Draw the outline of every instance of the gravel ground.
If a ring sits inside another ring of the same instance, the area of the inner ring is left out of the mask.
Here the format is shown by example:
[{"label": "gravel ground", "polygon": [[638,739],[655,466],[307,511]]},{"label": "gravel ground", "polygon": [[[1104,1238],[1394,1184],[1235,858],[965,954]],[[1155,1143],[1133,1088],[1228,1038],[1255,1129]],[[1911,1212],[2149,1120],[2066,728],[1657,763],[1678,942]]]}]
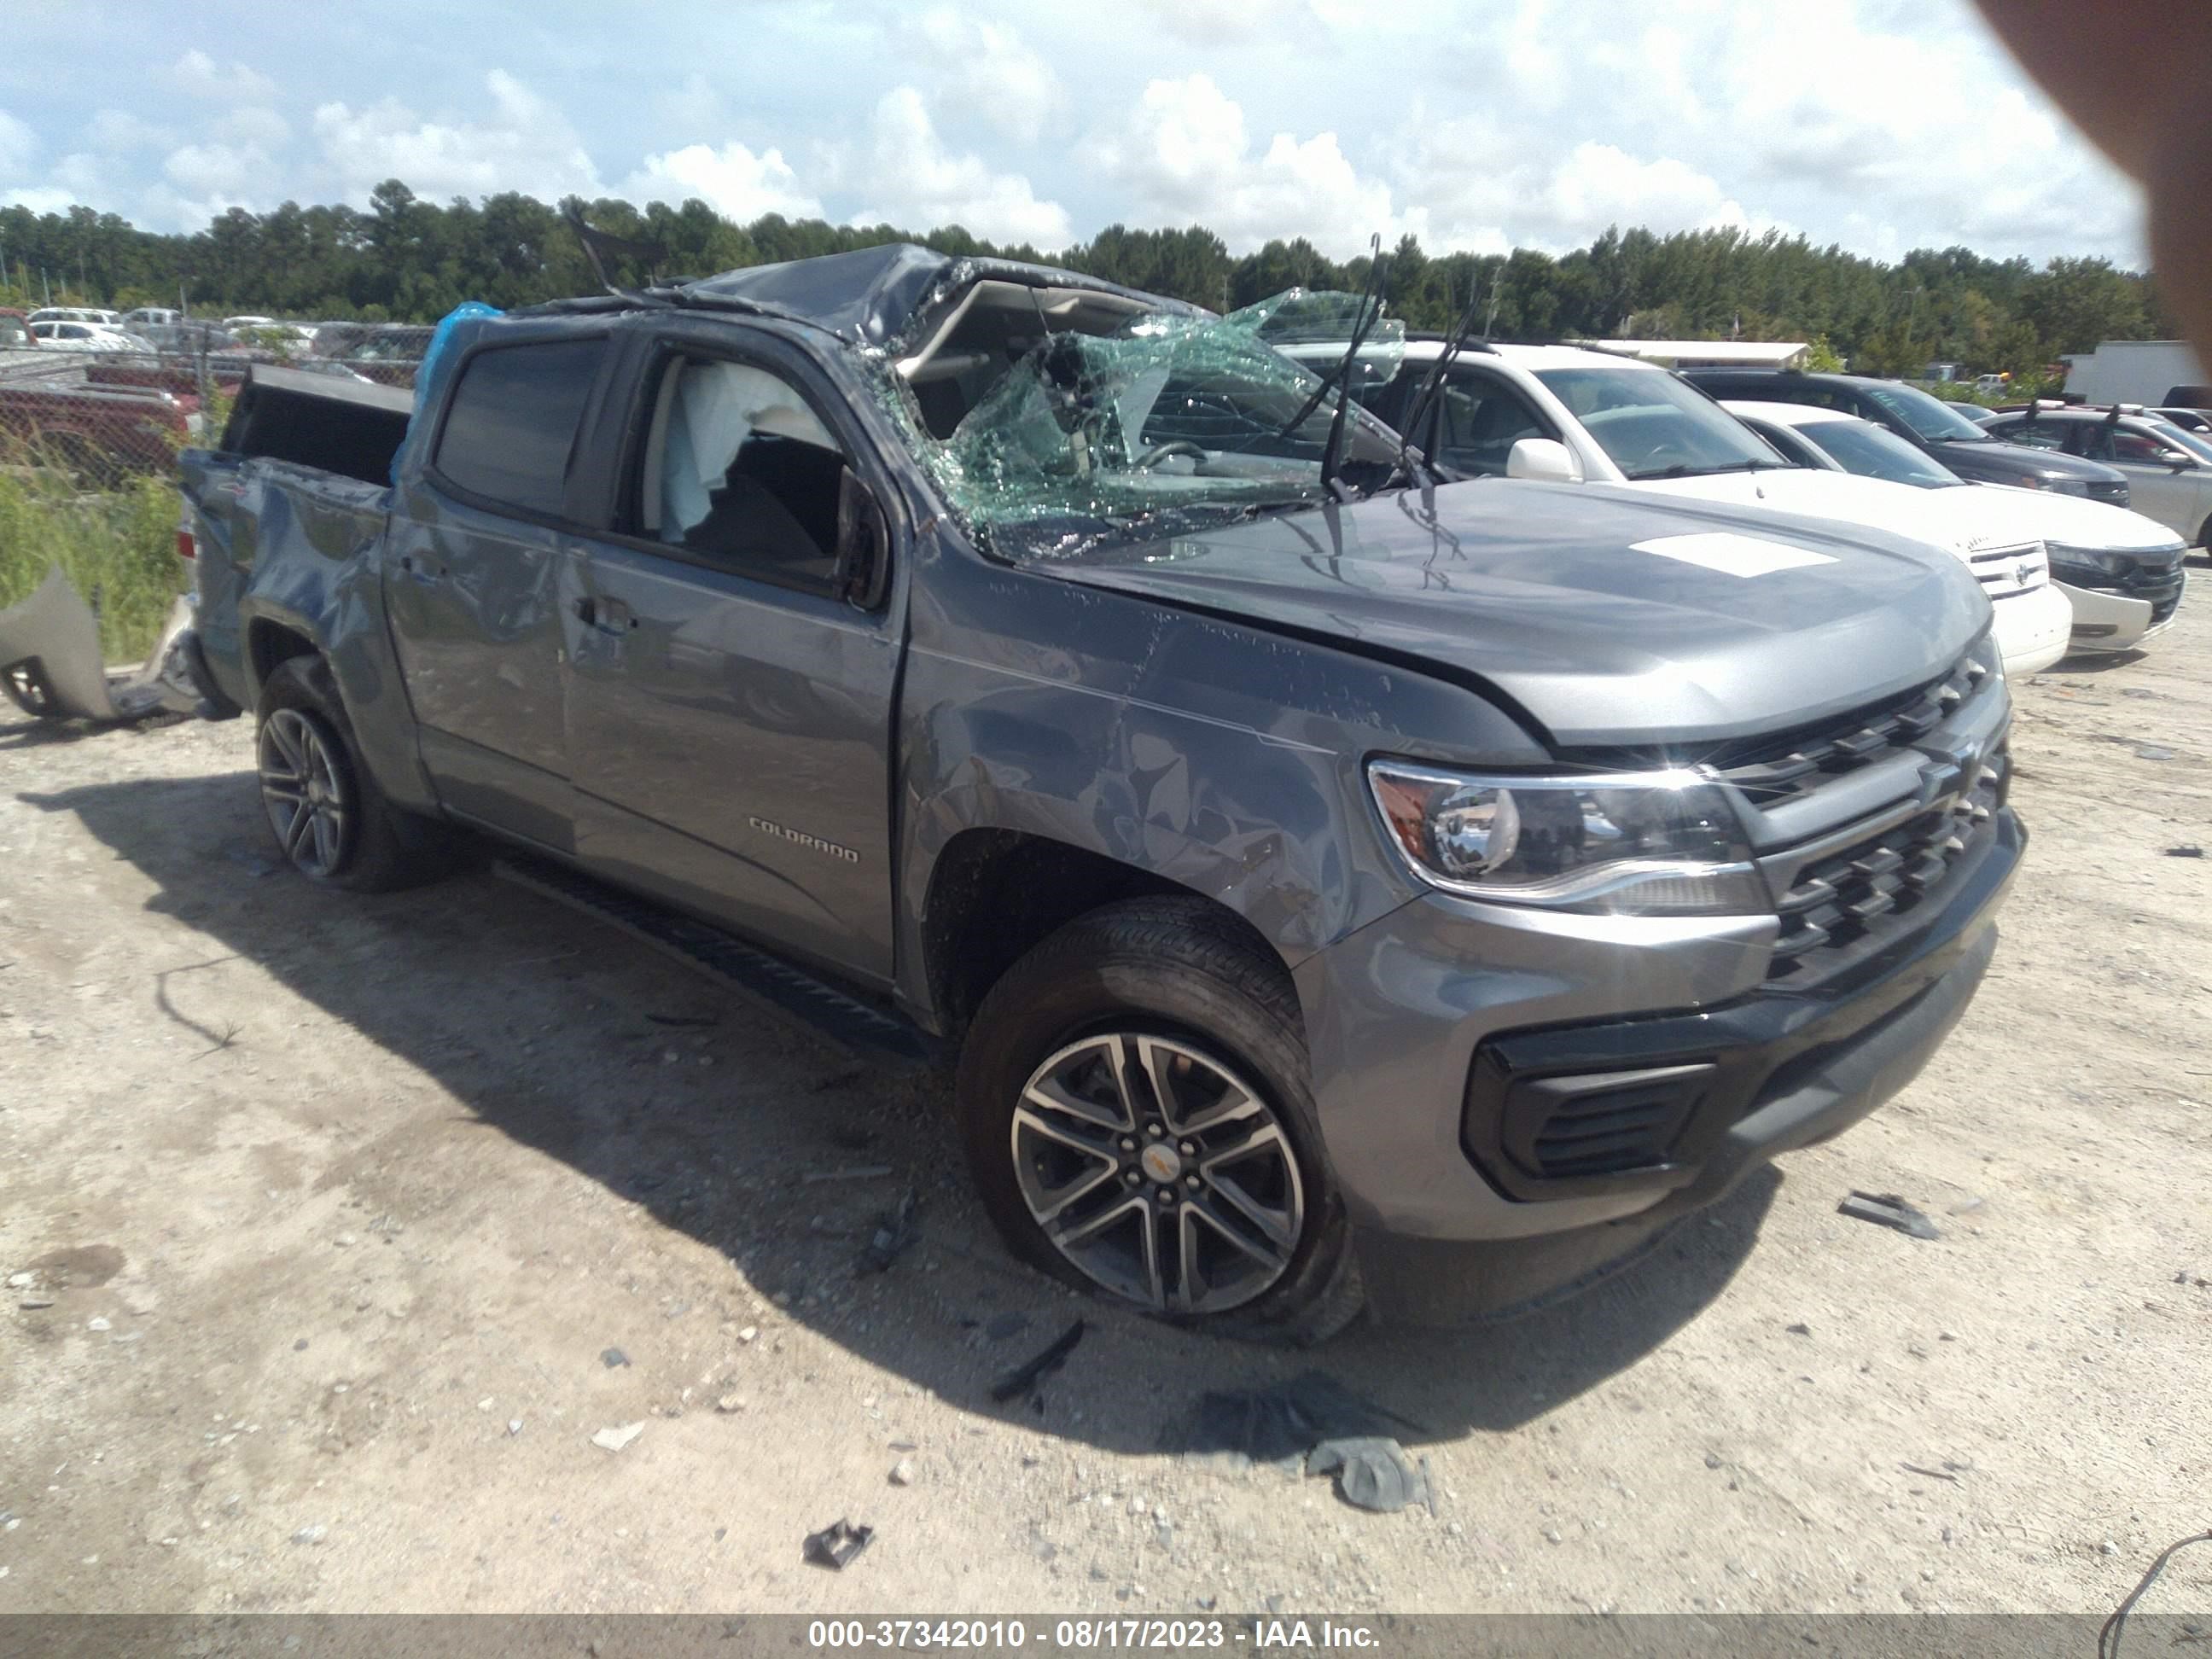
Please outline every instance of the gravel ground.
[{"label": "gravel ground", "polygon": [[[1249,1611],[2106,1610],[2165,1542],[2210,1522],[2203,1380],[2212,1370],[2211,865],[2166,849],[2212,842],[2212,600],[2142,657],[2060,669],[2019,689],[2019,802],[2035,834],[1993,975],[1954,1039],[1908,1093],[1836,1143],[1793,1156],[1609,1285],[1540,1317],[1473,1334],[1365,1331],[1302,1357],[1194,1339],[1101,1310],[1012,1264],[970,1201],[933,1103],[586,920],[480,874],[380,900],[322,894],[275,866],[256,813],[246,724],[104,731],[0,729],[0,1610]],[[1403,1437],[1431,1472],[1435,1512],[1359,1513],[1317,1480],[1194,1462],[1159,1449],[1204,1389],[1255,1386],[1316,1368],[1419,1425]],[[1083,1314],[1090,1329],[1036,1404],[993,1405],[988,1384]],[[855,1269],[875,1218],[911,1185],[921,1191],[922,1242],[885,1274]],[[1850,1188],[1908,1195],[1943,1231],[1923,1243],[1836,1213]],[[801,1536],[842,1516],[876,1528],[873,1547],[841,1576],[801,1565]],[[2168,1609],[2212,1607],[2212,1557],[2180,1557],[2155,1596]]]}]

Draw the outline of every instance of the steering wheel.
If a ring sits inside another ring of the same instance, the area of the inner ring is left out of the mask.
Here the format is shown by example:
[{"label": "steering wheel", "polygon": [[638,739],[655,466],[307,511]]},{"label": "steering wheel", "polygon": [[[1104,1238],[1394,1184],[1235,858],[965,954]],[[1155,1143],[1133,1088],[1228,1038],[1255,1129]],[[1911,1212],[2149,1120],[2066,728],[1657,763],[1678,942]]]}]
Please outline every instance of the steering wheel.
[{"label": "steering wheel", "polygon": [[1176,455],[1186,455],[1202,460],[1206,459],[1207,452],[1197,443],[1185,440],[1172,440],[1153,446],[1135,458],[1130,464],[1133,471],[1149,468],[1160,460]]},{"label": "steering wheel", "polygon": [[1649,468],[1680,465],[1686,467],[1692,465],[1693,458],[1686,447],[1671,439],[1662,439],[1642,458],[1640,466]]}]

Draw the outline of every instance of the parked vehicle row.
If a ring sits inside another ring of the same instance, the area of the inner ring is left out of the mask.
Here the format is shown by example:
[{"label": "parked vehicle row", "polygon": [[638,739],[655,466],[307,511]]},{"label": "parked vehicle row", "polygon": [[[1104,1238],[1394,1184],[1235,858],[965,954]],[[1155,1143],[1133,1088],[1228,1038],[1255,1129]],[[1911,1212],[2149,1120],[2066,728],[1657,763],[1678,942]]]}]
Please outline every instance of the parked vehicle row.
[{"label": "parked vehicle row", "polygon": [[[491,835],[543,885],[586,902],[617,889],[624,920],[868,1041],[957,1060],[956,1111],[978,1189],[1014,1249],[1049,1273],[1161,1316],[1275,1340],[1315,1340],[1358,1311],[1454,1319],[1585,1283],[1780,1152],[1834,1135],[1911,1079],[1974,994],[2025,836],[2007,803],[2009,704],[1988,594],[1960,558],[1887,530],[1622,482],[1755,441],[1669,374],[1550,387],[1615,484],[1512,477],[1577,455],[1564,433],[1510,438],[1502,476],[1452,482],[1388,426],[1229,319],[1068,271],[892,246],[458,324],[421,410],[399,392],[256,367],[220,447],[183,459],[199,616],[185,649],[209,713],[255,711],[262,803],[284,856],[313,881],[362,890],[424,878],[459,828]],[[1449,405],[1479,459],[1497,453],[1499,411],[1465,396]]]},{"label": "parked vehicle row", "polygon": [[1903,443],[1888,431],[1837,410],[1802,404],[1731,402],[1726,407],[1800,466],[1832,468],[1943,494],[1923,498],[1931,505],[1950,504],[1971,523],[1993,523],[2008,516],[2033,529],[2048,558],[2057,590],[2067,602],[2069,650],[2095,653],[2135,648],[2172,623],[2183,593],[2185,546],[2171,527],[2139,513],[1995,485],[1972,489],[1932,456]]},{"label": "parked vehicle row", "polygon": [[[1968,565],[1996,606],[1996,636],[2008,673],[2033,673],[2066,653],[2071,614],[2063,599],[2051,589],[2044,548],[2029,515],[1984,510],[1930,514],[1929,501],[1893,482],[1796,465],[1675,372],[1640,360],[1570,347],[1486,344],[1453,357],[1440,393],[1416,421],[1413,409],[1447,343],[1408,341],[1396,375],[1369,392],[1369,407],[1403,431],[1451,477],[1514,477],[1618,484],[1644,491],[1874,528],[1941,545]],[[1310,363],[1343,355],[1346,341],[1291,346],[1290,351]]]}]

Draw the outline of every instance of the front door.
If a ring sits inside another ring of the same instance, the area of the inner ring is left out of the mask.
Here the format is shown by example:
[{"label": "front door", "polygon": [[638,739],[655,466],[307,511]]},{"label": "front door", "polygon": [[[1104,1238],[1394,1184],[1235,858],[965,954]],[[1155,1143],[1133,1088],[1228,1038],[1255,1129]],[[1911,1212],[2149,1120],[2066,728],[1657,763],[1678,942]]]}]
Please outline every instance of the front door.
[{"label": "front door", "polygon": [[2172,442],[2149,428],[2097,422],[2087,428],[2094,444],[2082,453],[2122,471],[2129,479],[2130,507],[2176,530],[2186,541],[2196,542],[2212,510],[2212,473],[2183,444]]},{"label": "front door", "polygon": [[571,843],[562,662],[562,495],[577,423],[605,354],[604,340],[565,338],[479,350],[464,361],[427,474],[396,505],[386,552],[386,599],[406,691],[419,728],[423,759],[444,805],[454,811],[565,852]]},{"label": "front door", "polygon": [[835,400],[810,389],[805,367],[732,326],[728,346],[666,348],[647,378],[651,411],[613,532],[584,545],[571,615],[567,754],[577,793],[577,852],[588,866],[861,980],[888,982],[891,970],[890,720],[899,649],[888,612],[862,613],[835,592],[839,492],[850,444],[834,423]]}]

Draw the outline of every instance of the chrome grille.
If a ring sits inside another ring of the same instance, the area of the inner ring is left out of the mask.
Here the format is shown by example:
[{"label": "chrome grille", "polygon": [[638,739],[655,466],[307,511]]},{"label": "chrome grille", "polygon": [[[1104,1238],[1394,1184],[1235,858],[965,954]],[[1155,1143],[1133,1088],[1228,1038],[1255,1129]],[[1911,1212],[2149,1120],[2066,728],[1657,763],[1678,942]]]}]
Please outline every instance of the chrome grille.
[{"label": "chrome grille", "polygon": [[1891,702],[1778,738],[1759,738],[1723,751],[1711,762],[1723,779],[1740,788],[1753,805],[1764,810],[1811,795],[1832,781],[1907,747],[1945,720],[1988,679],[1990,669],[1970,659],[1962,659],[1948,674]]},{"label": "chrome grille", "polygon": [[2009,757],[2002,747],[1988,758],[1971,787],[1876,834],[1802,866],[1776,906],[1783,921],[1766,977],[1784,988],[1814,981],[1875,949],[1920,906],[1937,897],[1970,853],[1985,842],[2008,788]]},{"label": "chrome grille", "polygon": [[2048,585],[2050,567],[2043,544],[2033,542],[2019,545],[1973,551],[1969,556],[1970,568],[1991,601],[2031,592]]}]

